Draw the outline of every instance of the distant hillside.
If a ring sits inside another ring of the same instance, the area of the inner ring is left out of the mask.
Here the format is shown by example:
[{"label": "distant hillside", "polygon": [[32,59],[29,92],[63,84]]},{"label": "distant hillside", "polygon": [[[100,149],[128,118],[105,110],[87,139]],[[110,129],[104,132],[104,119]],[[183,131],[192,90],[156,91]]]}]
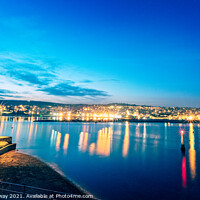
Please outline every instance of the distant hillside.
[{"label": "distant hillside", "polygon": [[3,104],[3,105],[12,106],[25,105],[32,106],[34,105],[39,107],[54,106],[69,106],[77,108],[79,108],[89,105],[102,105],[113,106],[111,105],[120,106],[137,106],[136,104],[120,103],[116,103],[100,104],[71,104],[57,103],[51,102],[35,101],[19,100],[0,100],[0,105]]},{"label": "distant hillside", "polygon": [[68,106],[76,108],[80,108],[79,109],[84,106],[86,106],[89,104],[71,104],[57,103],[51,102],[35,101],[19,100],[0,100],[0,105],[2,104],[8,106],[13,106],[17,105],[15,106],[24,105],[32,106],[34,105],[39,107],[43,107],[52,106],[52,107],[57,106]]},{"label": "distant hillside", "polygon": [[49,102],[35,101],[19,100],[0,100],[0,104],[7,105],[7,106],[9,105],[13,105],[11,106],[16,105],[16,106],[20,105],[24,105],[33,106],[33,105],[41,107],[48,106],[64,106],[67,104],[55,103]]}]

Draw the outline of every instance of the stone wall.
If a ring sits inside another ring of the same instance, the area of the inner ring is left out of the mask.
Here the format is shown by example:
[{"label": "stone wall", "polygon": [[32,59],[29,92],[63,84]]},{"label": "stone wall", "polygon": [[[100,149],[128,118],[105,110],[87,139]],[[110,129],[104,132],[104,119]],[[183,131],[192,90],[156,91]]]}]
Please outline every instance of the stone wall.
[{"label": "stone wall", "polygon": [[5,142],[9,143],[1,148],[0,149],[0,155],[1,155],[8,152],[9,151],[17,149],[16,148],[16,144],[14,143],[12,143],[12,137],[6,136],[0,136],[0,142]]},{"label": "stone wall", "polygon": [[12,137],[6,136],[0,136],[0,141],[4,141],[10,143],[8,144],[12,144]]},{"label": "stone wall", "polygon": [[16,149],[16,145],[14,142],[13,144],[9,144],[4,147],[0,149],[0,155],[1,155],[8,152],[8,151],[15,150]]}]

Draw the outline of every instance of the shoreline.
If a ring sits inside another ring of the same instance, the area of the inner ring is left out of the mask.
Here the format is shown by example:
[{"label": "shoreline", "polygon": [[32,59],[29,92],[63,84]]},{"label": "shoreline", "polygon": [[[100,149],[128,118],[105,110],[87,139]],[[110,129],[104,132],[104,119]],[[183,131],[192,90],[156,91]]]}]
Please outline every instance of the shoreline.
[{"label": "shoreline", "polygon": [[91,120],[85,121],[87,120],[70,120],[72,121],[64,120],[35,120],[32,122],[68,122],[68,123],[72,122],[76,122],[81,123],[79,122],[88,123],[110,123],[108,122],[119,123],[127,122],[136,123],[147,123],[145,122],[150,123],[181,123],[185,124],[190,123],[200,123],[200,121],[194,120],[195,121],[183,120],[175,120],[155,119],[151,120],[153,119],[148,119],[144,120],[146,119],[137,120],[127,119],[128,120],[122,119],[124,120],[115,120],[117,121],[109,120],[105,121],[101,120],[97,121]]},{"label": "shoreline", "polygon": [[96,199],[96,197],[81,187],[70,179],[60,173],[53,168],[46,162],[42,161],[38,158],[28,154],[19,152],[14,150],[4,154],[0,156],[0,171],[1,169],[0,177],[0,181],[24,185],[34,187],[61,192],[62,193],[67,193],[75,195],[92,195],[93,197],[88,199]]},{"label": "shoreline", "polygon": [[94,195],[90,192],[82,187],[82,186],[77,183],[72,179],[69,177],[67,177],[57,165],[54,165],[48,162],[41,160],[38,156],[34,155],[31,155],[27,153],[23,152],[22,152],[19,150],[17,150],[19,153],[27,155],[37,159],[42,162],[44,163],[52,169],[57,173],[64,179],[67,181],[68,181],[72,184],[82,192],[88,195],[93,195],[93,199],[99,199],[94,196],[96,195]]},{"label": "shoreline", "polygon": [[24,118],[25,120],[25,121],[30,117],[32,117],[36,119],[32,121],[35,122],[78,122],[78,123],[82,122],[87,123],[85,122],[92,123],[106,123],[110,122],[117,123],[129,122],[136,123],[146,123],[144,122],[153,123],[184,123],[182,124],[191,123],[200,123],[200,120],[187,120],[179,119],[181,120],[175,119],[136,119],[132,118],[126,119],[125,118],[112,120],[108,119],[108,120],[99,119],[95,120],[91,119],[87,120],[75,119],[68,120],[65,118],[61,120],[55,119],[53,119],[49,117],[50,119],[45,118],[41,118],[37,116],[23,116],[19,115],[13,116],[0,115],[0,117],[8,117],[12,118],[16,117],[17,118]]}]

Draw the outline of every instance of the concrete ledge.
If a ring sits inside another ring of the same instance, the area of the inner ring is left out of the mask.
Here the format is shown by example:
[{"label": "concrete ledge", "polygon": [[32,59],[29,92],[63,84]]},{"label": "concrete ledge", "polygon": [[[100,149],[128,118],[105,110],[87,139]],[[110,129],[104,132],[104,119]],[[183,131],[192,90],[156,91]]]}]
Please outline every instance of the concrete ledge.
[{"label": "concrete ledge", "polygon": [[4,148],[3,147],[8,145],[9,143],[5,141],[0,141],[0,148]]},{"label": "concrete ledge", "polygon": [[12,137],[6,136],[0,136],[0,141],[4,141],[10,143],[8,144],[12,144]]},{"label": "concrete ledge", "polygon": [[8,152],[12,150],[15,150],[16,149],[16,145],[14,142],[13,144],[9,144],[0,149],[0,155],[1,155]]}]

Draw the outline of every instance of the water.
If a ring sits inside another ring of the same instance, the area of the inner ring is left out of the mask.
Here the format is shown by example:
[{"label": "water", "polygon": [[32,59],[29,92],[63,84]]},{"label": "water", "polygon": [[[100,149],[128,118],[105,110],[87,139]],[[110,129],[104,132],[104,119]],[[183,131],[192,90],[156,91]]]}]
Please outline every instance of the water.
[{"label": "water", "polygon": [[[102,199],[161,199],[199,199],[200,193],[200,152],[200,124],[178,124],[156,123],[86,123],[36,122],[26,121],[21,118],[17,119],[3,117],[0,127],[0,135],[8,135],[13,137],[13,141],[17,143],[17,149],[24,152],[37,156],[41,159],[56,166],[65,174],[84,188]],[[181,153],[180,148],[181,137],[179,131],[184,130],[184,140],[186,148],[185,156]]]}]

